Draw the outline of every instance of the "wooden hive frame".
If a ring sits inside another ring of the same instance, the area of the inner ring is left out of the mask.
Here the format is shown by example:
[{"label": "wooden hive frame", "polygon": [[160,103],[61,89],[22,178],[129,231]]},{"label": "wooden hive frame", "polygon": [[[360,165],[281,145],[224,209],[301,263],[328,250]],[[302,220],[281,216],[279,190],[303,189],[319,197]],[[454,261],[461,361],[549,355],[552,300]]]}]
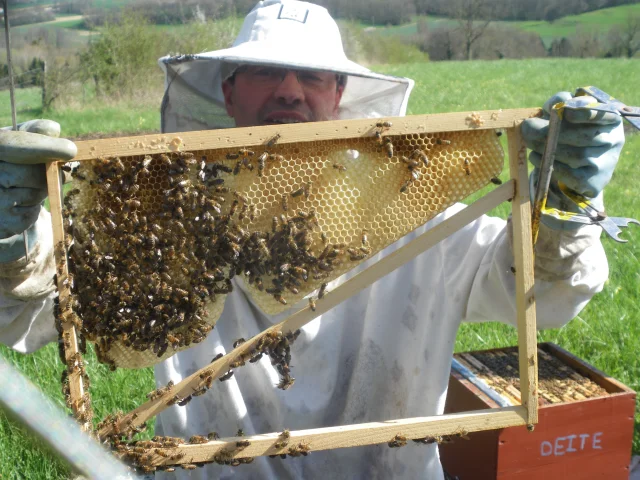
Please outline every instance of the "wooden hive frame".
[{"label": "wooden hive frame", "polygon": [[[390,442],[398,433],[409,439],[435,439],[439,437],[523,425],[533,428],[538,419],[537,376],[537,353],[530,198],[526,151],[519,129],[522,120],[540,115],[540,109],[515,109],[413,116],[384,119],[345,120],[312,124],[283,125],[172,134],[163,134],[77,142],[78,154],[73,161],[160,153],[174,151],[194,151],[219,148],[261,146],[278,134],[280,144],[374,136],[376,122],[387,120],[393,121],[393,134],[430,133],[503,129],[507,133],[510,179],[474,203],[332,290],[313,311],[308,306],[238,346],[222,357],[173,386],[170,391],[156,397],[132,411],[101,427],[96,433],[101,440],[131,431],[167,408],[167,401],[175,395],[187,397],[202,384],[201,373],[216,379],[225,374],[236,358],[255,347],[262,337],[272,332],[293,332],[376,281],[505,201],[511,201],[512,211],[520,381],[522,404],[518,406],[448,415],[390,420],[371,423],[328,427],[290,432],[288,447],[278,448],[274,445],[283,438],[279,432],[243,437],[230,437],[199,444],[181,444],[163,449],[148,448],[146,463],[150,468],[288,453],[288,448],[300,444],[308,451],[359,446]],[[91,430],[81,369],[81,357],[71,309],[62,212],[62,188],[59,169],[64,162],[52,162],[46,165],[57,268],[57,275],[64,341],[64,353],[68,369],[70,403],[84,430]],[[248,441],[247,447],[238,448],[235,442]]]}]

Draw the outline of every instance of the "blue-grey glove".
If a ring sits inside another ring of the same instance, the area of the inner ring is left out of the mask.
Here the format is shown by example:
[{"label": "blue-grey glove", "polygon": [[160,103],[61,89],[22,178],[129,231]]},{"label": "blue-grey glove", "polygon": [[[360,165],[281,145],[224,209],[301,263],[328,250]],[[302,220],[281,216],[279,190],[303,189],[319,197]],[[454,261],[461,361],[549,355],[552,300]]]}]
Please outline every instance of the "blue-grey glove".
[{"label": "blue-grey glove", "polygon": [[33,120],[19,125],[18,131],[13,131],[9,128],[0,129],[0,264],[17,260],[25,255],[23,231],[27,236],[29,251],[38,242],[35,226],[43,202],[47,195],[47,183],[44,163],[55,159],[70,160],[78,152],[74,143],[65,139],[59,139],[60,127],[58,123],[47,120]]},{"label": "blue-grey glove", "polygon": [[[574,99],[585,108],[565,108],[563,112],[561,126],[546,207],[566,212],[584,213],[579,207],[565,196],[558,188],[558,182],[562,182],[571,190],[591,200],[591,204],[599,211],[605,211],[602,196],[603,189],[609,182],[619,158],[625,140],[621,117],[615,113],[593,110],[588,107],[598,103],[592,96],[581,96]],[[543,107],[543,117],[527,119],[522,124],[521,130],[526,146],[532,150],[529,159],[535,167],[530,177],[533,196],[539,176],[539,170],[548,132],[549,113],[553,105],[573,99],[569,92],[560,92],[549,99]],[[541,218],[541,222],[553,229],[570,230],[578,228],[582,223],[574,222],[569,218],[563,219],[543,214]]]}]

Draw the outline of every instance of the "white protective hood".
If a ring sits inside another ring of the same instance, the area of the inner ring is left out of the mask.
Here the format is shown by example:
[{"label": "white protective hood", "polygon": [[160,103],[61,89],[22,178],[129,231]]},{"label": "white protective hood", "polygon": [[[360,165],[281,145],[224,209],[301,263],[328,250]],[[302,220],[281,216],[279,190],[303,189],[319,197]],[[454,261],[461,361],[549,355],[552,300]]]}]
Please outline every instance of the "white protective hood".
[{"label": "white protective hood", "polygon": [[231,48],[192,55],[165,56],[158,60],[165,73],[165,93],[161,109],[162,132],[172,132],[235,127],[234,120],[227,115],[221,85],[223,78],[221,67],[224,63],[268,65],[289,68],[327,71],[347,75],[347,83],[342,99],[339,114],[339,119],[401,116],[405,114],[409,95],[415,83],[411,79],[378,74],[347,59],[344,51],[338,26],[325,8],[310,3],[291,0],[263,0],[247,16],[240,32]]}]

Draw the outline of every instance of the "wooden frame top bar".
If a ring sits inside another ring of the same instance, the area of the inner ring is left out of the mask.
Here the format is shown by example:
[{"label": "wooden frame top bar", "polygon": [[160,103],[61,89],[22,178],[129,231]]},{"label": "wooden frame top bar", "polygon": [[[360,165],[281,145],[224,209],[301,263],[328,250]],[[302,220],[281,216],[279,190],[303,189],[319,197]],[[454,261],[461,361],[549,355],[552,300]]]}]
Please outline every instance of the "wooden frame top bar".
[{"label": "wooden frame top bar", "polygon": [[510,128],[524,119],[539,116],[541,108],[523,108],[525,109],[493,110],[473,112],[475,118],[481,119],[483,125],[470,121],[471,112],[463,112],[370,119],[343,120],[327,122],[319,122],[199,131],[149,135],[80,141],[76,142],[78,153],[73,161],[89,160],[102,157],[144,155],[180,151],[192,151],[265,145],[279,134],[278,143],[291,143],[328,140],[337,140],[362,137],[373,137],[376,130],[375,124],[384,120],[392,121],[392,127],[384,130],[383,135],[445,132],[467,130]]}]

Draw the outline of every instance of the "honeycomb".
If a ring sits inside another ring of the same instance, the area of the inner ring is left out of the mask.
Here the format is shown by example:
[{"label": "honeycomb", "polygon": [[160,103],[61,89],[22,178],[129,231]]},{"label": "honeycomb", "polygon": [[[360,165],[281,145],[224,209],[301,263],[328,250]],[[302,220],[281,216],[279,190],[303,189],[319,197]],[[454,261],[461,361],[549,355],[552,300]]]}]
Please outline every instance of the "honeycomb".
[{"label": "honeycomb", "polygon": [[[386,144],[367,138],[276,145],[268,153],[284,157],[278,161],[267,162],[262,177],[248,171],[226,178],[226,185],[242,193],[257,210],[255,221],[246,220],[241,224],[254,230],[270,231],[274,216],[300,211],[315,212],[318,227],[314,229],[315,251],[319,257],[327,244],[338,245],[345,254],[332,263],[329,274],[317,279],[310,278],[297,293],[289,291],[285,296],[288,305],[273,301],[273,296],[253,284],[247,286],[254,302],[267,314],[280,313],[325,283],[340,276],[362,261],[423,224],[445,209],[483,187],[500,174],[504,161],[504,153],[495,131],[477,130],[436,134],[417,134],[386,136],[393,144],[393,156],[389,158]],[[230,150],[202,152],[210,159],[221,159]],[[403,158],[418,160],[416,180]],[[363,254],[361,247],[367,252],[365,257],[353,261],[347,250],[354,249]],[[426,167],[414,154],[417,149],[428,157]],[[291,195],[310,183],[309,195]],[[282,210],[282,195],[288,196],[288,213]],[[363,231],[368,245],[363,246]]]},{"label": "honeycomb", "polygon": [[235,275],[242,276],[254,302],[267,314],[278,314],[319,288],[319,299],[328,283],[496,178],[503,167],[504,154],[495,131],[490,130],[385,136],[382,125],[376,137],[264,145],[251,149],[217,149],[84,161],[74,174],[76,183],[65,201],[68,230],[73,238],[69,261],[74,273],[74,309],[82,319],[83,333],[97,345],[100,359],[115,366],[135,368],[151,365],[203,339],[222,313],[225,296]]}]

